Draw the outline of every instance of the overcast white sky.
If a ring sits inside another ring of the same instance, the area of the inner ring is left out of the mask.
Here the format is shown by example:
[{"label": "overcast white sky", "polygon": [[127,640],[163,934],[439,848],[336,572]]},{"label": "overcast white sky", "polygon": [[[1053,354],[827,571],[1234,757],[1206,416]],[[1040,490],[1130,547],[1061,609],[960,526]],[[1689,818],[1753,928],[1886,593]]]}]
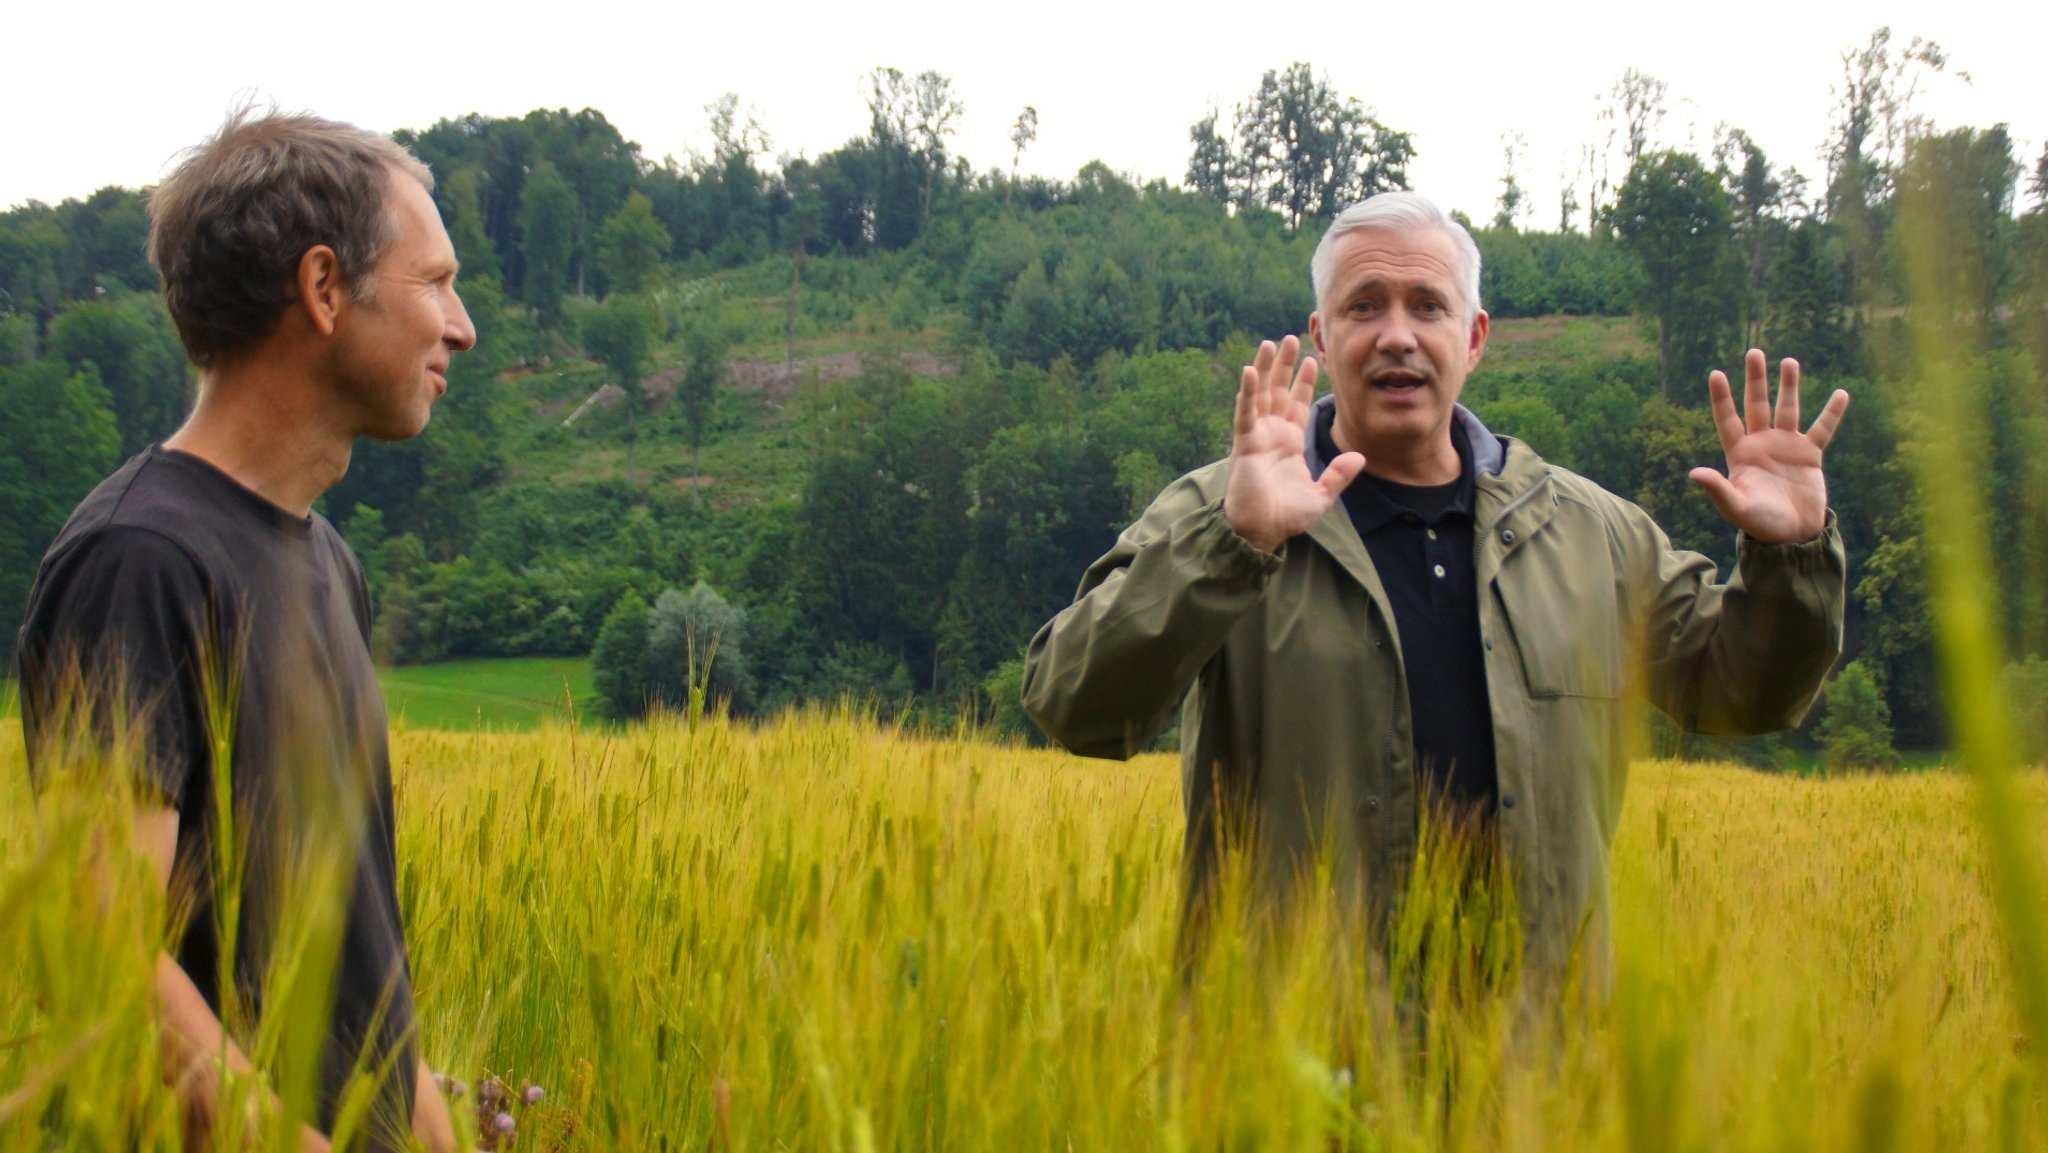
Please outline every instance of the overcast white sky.
[{"label": "overcast white sky", "polygon": [[81,196],[105,184],[152,184],[177,150],[205,136],[242,92],[383,131],[472,112],[513,117],[538,106],[599,109],[653,159],[706,147],[704,105],[730,90],[758,109],[778,151],[818,155],[866,129],[860,77],[876,64],[950,75],[967,111],[956,149],[979,169],[1009,166],[1008,126],[1026,103],[1040,111],[1040,138],[1024,156],[1025,170],[1066,178],[1092,158],[1141,178],[1181,179],[1188,153],[1187,128],[1214,104],[1228,114],[1267,69],[1306,59],[1417,142],[1414,187],[1481,220],[1492,214],[1507,131],[1527,139],[1520,175],[1537,225],[1554,226],[1559,183],[1596,132],[1597,98],[1630,66],[1668,82],[1670,111],[1658,141],[1705,152],[1720,122],[1745,128],[1774,159],[1816,178],[1841,52],[1888,24],[1901,44],[1915,34],[1937,40],[1973,82],[1937,77],[1921,105],[1941,126],[2009,124],[2029,170],[2048,136],[2048,69],[2041,62],[2048,7],[1878,0],[1855,6],[1787,2],[1408,5],[1304,8],[1296,26],[1261,25],[1258,5],[1191,0],[1172,6],[1054,0],[1011,6],[908,0],[855,3],[564,3],[368,0],[342,5],[113,0],[97,4],[31,3],[9,14],[10,49],[0,85],[0,207]]}]

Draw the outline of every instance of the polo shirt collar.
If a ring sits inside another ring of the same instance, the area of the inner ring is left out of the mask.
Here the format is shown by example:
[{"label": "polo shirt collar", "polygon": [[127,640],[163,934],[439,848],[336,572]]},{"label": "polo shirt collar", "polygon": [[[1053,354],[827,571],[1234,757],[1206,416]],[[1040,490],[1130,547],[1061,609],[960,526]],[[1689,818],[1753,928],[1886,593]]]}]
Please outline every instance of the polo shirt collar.
[{"label": "polo shirt collar", "polygon": [[[1416,487],[1383,481],[1364,474],[1346,489],[1342,499],[1357,531],[1363,537],[1415,511],[1397,499],[1398,489]],[[1475,493],[1473,452],[1465,426],[1461,422],[1452,427],[1452,442],[1460,460],[1460,470],[1453,499],[1443,512],[1460,514],[1470,520],[1474,515]],[[1334,409],[1316,411],[1313,434],[1318,452],[1333,458],[1338,450],[1333,437]]]}]

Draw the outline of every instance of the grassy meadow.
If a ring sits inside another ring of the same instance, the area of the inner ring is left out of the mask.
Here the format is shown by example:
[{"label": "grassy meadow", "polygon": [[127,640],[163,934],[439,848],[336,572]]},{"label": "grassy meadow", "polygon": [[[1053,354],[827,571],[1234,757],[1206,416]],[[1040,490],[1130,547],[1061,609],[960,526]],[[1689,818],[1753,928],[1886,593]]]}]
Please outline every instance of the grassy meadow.
[{"label": "grassy meadow", "polygon": [[[1230,912],[1197,980],[1184,986],[1174,967],[1182,811],[1171,757],[1104,764],[957,735],[913,736],[843,711],[790,716],[755,727],[677,716],[617,731],[544,723],[535,732],[402,730],[396,735],[401,875],[425,1052],[438,1068],[546,1085],[548,1098],[520,1117],[516,1149],[1300,1149],[2017,1149],[2048,1145],[1979,848],[1970,780],[1950,773],[1812,780],[1660,761],[1638,765],[1614,862],[1618,981],[1603,1007],[1550,1020],[1429,964],[1379,968],[1347,929],[1311,905],[1283,929],[1252,933]],[[157,911],[140,899],[93,900],[71,878],[89,827],[107,810],[46,798],[33,822],[17,725],[0,727],[0,1150],[177,1148],[172,1110],[154,1078],[146,983]],[[1400,921],[1405,933],[1444,943],[1487,931],[1440,897],[1427,865]],[[254,1046],[288,1068],[291,1032],[266,1023]],[[2024,777],[2016,795],[2037,812],[2044,782]]]},{"label": "grassy meadow", "polygon": [[570,721],[571,704],[580,711],[594,696],[590,661],[586,658],[506,658],[466,660],[379,669],[379,679],[393,727],[464,731],[474,729],[533,730],[546,721]]}]

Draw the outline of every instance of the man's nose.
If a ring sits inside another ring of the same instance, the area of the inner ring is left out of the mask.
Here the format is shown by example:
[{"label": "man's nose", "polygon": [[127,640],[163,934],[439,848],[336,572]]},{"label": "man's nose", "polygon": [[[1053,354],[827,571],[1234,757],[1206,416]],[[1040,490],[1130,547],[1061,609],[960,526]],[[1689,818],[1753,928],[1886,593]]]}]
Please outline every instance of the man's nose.
[{"label": "man's nose", "polygon": [[1376,337],[1376,347],[1383,351],[1406,353],[1412,352],[1416,347],[1415,332],[1411,319],[1404,308],[1397,306],[1388,309]]},{"label": "man's nose", "polygon": [[473,323],[459,296],[451,290],[449,294],[449,306],[446,311],[446,323],[443,341],[456,352],[466,352],[474,347],[477,337]]}]

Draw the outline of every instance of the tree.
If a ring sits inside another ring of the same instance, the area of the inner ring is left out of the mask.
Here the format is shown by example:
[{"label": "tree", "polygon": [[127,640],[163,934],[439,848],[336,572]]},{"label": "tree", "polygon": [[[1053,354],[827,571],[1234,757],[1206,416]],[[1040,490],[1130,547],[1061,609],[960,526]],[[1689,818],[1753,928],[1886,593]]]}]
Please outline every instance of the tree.
[{"label": "tree", "polygon": [[[59,360],[48,358],[17,368],[0,368],[0,411],[9,414],[0,424],[0,615],[18,621],[26,605],[30,579],[41,556],[74,507],[119,460],[119,435],[108,395],[90,362],[75,371]],[[0,655],[11,654],[15,634],[10,630],[0,635]]]},{"label": "tree", "polygon": [[1384,126],[1353,97],[1339,97],[1326,78],[1317,79],[1306,63],[1296,63],[1281,73],[1266,72],[1250,106],[1249,123],[1240,112],[1241,139],[1261,145],[1246,148],[1243,158],[1250,162],[1250,191],[1261,195],[1266,206],[1278,208],[1291,227],[1299,228],[1312,219],[1330,219],[1344,206],[1384,190],[1407,187],[1405,164],[1413,156],[1412,137]]},{"label": "tree", "polygon": [[[928,70],[917,75],[915,82],[916,140],[921,150],[924,169],[924,183],[921,204],[923,221],[928,225],[931,215],[935,179],[947,166],[945,142],[957,131],[958,122],[965,112],[964,105],[954,94],[951,80],[936,71]],[[1035,136],[1035,112],[1033,119]]]},{"label": "tree", "polygon": [[1526,195],[1519,184],[1518,173],[1520,158],[1527,146],[1526,141],[1519,132],[1503,133],[1503,172],[1500,180],[1501,188],[1494,225],[1498,229],[1512,232]]},{"label": "tree", "polygon": [[629,195],[622,207],[599,231],[599,263],[612,293],[643,293],[651,288],[671,246],[671,238],[653,214],[652,204],[645,195],[637,191]]},{"label": "tree", "polygon": [[1218,113],[1213,111],[1190,127],[1189,134],[1193,146],[1185,179],[1186,186],[1196,193],[1223,203],[1229,203],[1232,198],[1232,158],[1230,144],[1217,129]]},{"label": "tree", "polygon": [[649,671],[649,642],[651,611],[647,603],[637,591],[628,589],[606,615],[592,651],[592,673],[601,711],[612,719],[628,719],[642,715],[647,707],[652,686]]},{"label": "tree", "polygon": [[56,219],[66,236],[67,254],[64,287],[69,295],[77,298],[130,291],[149,291],[157,285],[157,277],[145,258],[148,222],[140,192],[111,186],[99,189],[84,201],[66,200],[56,210]]},{"label": "tree", "polygon": [[772,141],[760,119],[757,109],[742,106],[738,93],[727,92],[703,108],[709,117],[708,130],[713,142],[714,163],[721,165],[734,156],[749,160],[772,150]]},{"label": "tree", "polygon": [[1679,405],[1697,405],[1703,392],[1698,386],[1730,343],[1736,321],[1735,307],[1739,294],[1739,266],[1729,242],[1731,217],[1726,190],[1696,157],[1675,151],[1645,155],[1631,170],[1611,213],[1621,244],[1640,270],[1638,304],[1658,325],[1659,376],[1668,399]]},{"label": "tree", "polygon": [[726,702],[734,712],[750,712],[754,703],[753,679],[745,657],[747,613],[730,604],[705,582],[698,581],[687,594],[669,588],[658,597],[648,620],[647,655],[650,683],[654,697],[674,706],[693,706],[697,700]]},{"label": "tree", "polygon": [[498,278],[501,272],[496,246],[492,242],[482,204],[481,183],[485,178],[480,169],[472,164],[457,168],[435,187],[435,197],[461,265],[461,271],[465,279]]},{"label": "tree", "polygon": [[885,249],[901,249],[919,236],[926,222],[938,169],[943,167],[943,137],[949,135],[962,109],[951,97],[949,80],[932,71],[912,79],[894,67],[877,67],[868,74],[866,99],[870,115],[870,134],[863,143],[866,209],[874,243]]},{"label": "tree", "polygon": [[1828,169],[1824,199],[1827,217],[1840,230],[1847,249],[1846,272],[1851,299],[1863,301],[1876,289],[1885,229],[1883,207],[1893,191],[1893,176],[1910,139],[1924,131],[1928,122],[1912,108],[1924,79],[1947,70],[1947,56],[1938,43],[1914,37],[1903,50],[1893,48],[1889,26],[1878,28],[1862,47],[1841,53],[1842,80],[1831,90],[1837,104],[1825,152]]},{"label": "tree", "polygon": [[964,480],[974,440],[967,431],[976,416],[965,390],[912,376],[900,366],[872,361],[863,376],[842,383],[820,399],[831,406],[819,414],[833,422],[820,430],[825,442],[813,453],[799,517],[804,545],[796,578],[806,621],[825,645],[869,646],[912,669],[920,685],[929,685],[940,662],[938,627],[949,585],[965,547],[961,527],[967,505]]},{"label": "tree", "polygon": [[1824,690],[1824,714],[1817,731],[1827,766],[1831,771],[1877,770],[1895,766],[1898,756],[1893,749],[1888,709],[1876,682],[1858,660],[1845,665]]},{"label": "tree", "polygon": [[[1937,231],[1932,247],[1940,254],[1943,276],[1951,283],[1959,301],[1990,315],[2005,302],[2014,272],[2015,224],[2011,216],[2022,166],[2014,157],[2007,125],[1999,124],[1985,130],[1965,128],[1919,136],[1910,142],[1893,181],[1901,201],[1917,202],[1922,210],[1911,215],[1911,228]],[[1905,237],[1894,232],[1894,240],[1903,244]]]},{"label": "tree", "polygon": [[634,484],[636,467],[637,422],[642,396],[641,377],[654,339],[658,319],[653,308],[642,298],[620,295],[610,299],[584,316],[582,324],[584,346],[589,353],[604,364],[624,394],[628,417],[627,483]]},{"label": "tree", "polygon": [[681,406],[689,429],[693,491],[701,503],[701,476],[699,470],[699,455],[705,436],[711,410],[724,375],[726,340],[709,322],[700,321],[687,329],[684,338],[686,357],[684,374],[677,387],[676,399]]},{"label": "tree", "polygon": [[52,316],[65,296],[62,271],[67,251],[66,236],[55,211],[42,204],[32,203],[0,215],[0,311],[19,312],[33,317],[39,324]]},{"label": "tree", "polygon": [[1903,50],[1893,48],[1890,26],[1877,28],[1862,47],[1841,52],[1841,82],[1831,90],[1837,105],[1825,152],[1828,163],[1828,207],[1831,215],[1873,207],[1888,194],[1891,175],[1902,159],[1909,139],[1925,130],[1928,122],[1912,108],[1926,77],[1947,71],[1948,56],[1937,42],[1914,36]]},{"label": "tree", "polygon": [[705,107],[714,148],[710,160],[697,165],[698,182],[709,192],[710,221],[707,246],[721,266],[736,266],[756,258],[765,246],[770,223],[764,177],[753,160],[773,147],[755,109],[742,106],[736,93],[727,93]]},{"label": "tree", "polygon": [[1354,98],[1339,96],[1326,78],[1318,78],[1308,64],[1298,62],[1283,70],[1267,70],[1253,96],[1235,109],[1236,148],[1228,148],[1217,132],[1214,113],[1191,128],[1192,155],[1187,181],[1196,190],[1214,196],[1219,186],[1239,208],[1263,207],[1278,211],[1291,229],[1334,217],[1343,207],[1381,191],[1407,187],[1406,165],[1414,156],[1412,135],[1388,128]]},{"label": "tree", "polygon": [[954,572],[941,625],[949,689],[963,693],[978,688],[985,671],[1019,650],[1034,630],[1072,597],[1073,574],[1108,547],[1125,509],[1103,448],[1077,426],[1022,423],[999,431],[982,451],[966,480],[972,501],[965,522],[966,551]]},{"label": "tree", "polygon": [[1026,105],[1013,123],[1009,138],[1013,146],[1013,160],[1010,186],[1005,189],[1005,205],[1011,203],[1018,175],[1022,152],[1037,138],[1039,117],[1034,106]]},{"label": "tree", "polygon": [[1608,115],[1619,124],[1626,163],[1631,170],[1647,151],[1651,137],[1666,115],[1665,102],[1669,86],[1659,78],[1632,68],[1625,69],[1611,90]]},{"label": "tree", "polygon": [[75,371],[91,363],[112,400],[112,411],[121,435],[120,453],[129,456],[176,430],[189,411],[193,394],[185,355],[160,298],[154,294],[127,293],[66,303],[50,326],[48,350]]},{"label": "tree", "polygon": [[1775,218],[1783,188],[1774,176],[1767,156],[1745,132],[1731,128],[1723,133],[1715,149],[1716,166],[1731,197],[1733,238],[1741,252],[1745,270],[1740,321],[1745,345],[1760,345],[1767,310],[1766,293],[1771,245],[1781,231]]},{"label": "tree", "polygon": [[37,331],[35,322],[29,315],[0,313],[0,369],[18,368],[29,364],[37,358]]},{"label": "tree", "polygon": [[575,191],[552,163],[542,159],[527,178],[520,199],[521,252],[524,258],[524,300],[533,308],[542,327],[553,328],[561,322],[561,299],[568,287],[576,239],[576,224],[580,209]]},{"label": "tree", "polygon": [[1785,227],[1766,270],[1763,292],[1763,335],[1757,345],[1796,357],[1808,372],[1823,374],[1843,370],[1849,361],[1851,343],[1844,319],[1848,302],[1846,282],[1839,267],[1829,259],[1825,235],[1828,225],[1812,216]]}]

